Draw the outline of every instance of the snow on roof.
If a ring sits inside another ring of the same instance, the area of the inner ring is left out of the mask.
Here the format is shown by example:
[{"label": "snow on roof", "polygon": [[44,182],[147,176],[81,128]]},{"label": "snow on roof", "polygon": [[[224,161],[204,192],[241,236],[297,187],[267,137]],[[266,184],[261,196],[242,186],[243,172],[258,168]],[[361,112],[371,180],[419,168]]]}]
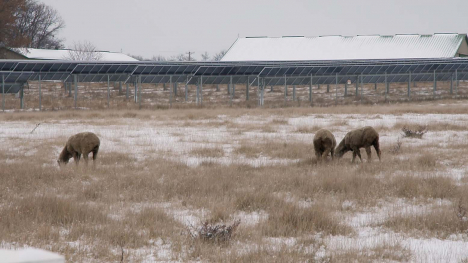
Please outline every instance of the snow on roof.
[{"label": "snow on roof", "polygon": [[0,249],[0,262],[7,263],[33,263],[31,262],[40,263],[64,263],[65,261],[64,257],[55,253],[50,252],[45,250],[33,248],[25,248],[27,249],[14,250]]},{"label": "snow on roof", "polygon": [[[66,49],[59,50],[47,49],[22,48],[21,48],[11,48],[11,50],[21,54],[30,59],[47,60],[69,60],[69,54],[70,50]],[[101,55],[99,61],[117,61],[121,62],[126,61],[139,61],[127,55],[120,53],[104,51],[95,51]]]},{"label": "snow on roof", "polygon": [[397,35],[343,36],[297,37],[299,36],[270,38],[266,37],[244,38],[238,38],[222,59],[221,61],[287,61],[310,60],[341,60],[364,59],[389,59],[412,58],[441,58],[454,57],[467,34],[451,34],[415,35]]}]

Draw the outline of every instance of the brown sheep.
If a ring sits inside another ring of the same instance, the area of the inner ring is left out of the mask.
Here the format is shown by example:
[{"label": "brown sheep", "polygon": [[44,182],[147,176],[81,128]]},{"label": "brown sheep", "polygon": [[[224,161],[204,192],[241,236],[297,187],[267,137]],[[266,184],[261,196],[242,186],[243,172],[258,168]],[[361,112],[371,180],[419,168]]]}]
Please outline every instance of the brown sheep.
[{"label": "brown sheep", "polygon": [[317,161],[321,161],[322,157],[326,159],[329,153],[331,154],[332,161],[334,157],[334,153],[336,145],[336,141],[334,136],[329,130],[323,129],[319,129],[321,130],[317,131],[314,137],[313,142]]},{"label": "brown sheep", "polygon": [[368,126],[348,132],[344,138],[337,147],[335,151],[338,158],[341,158],[345,153],[349,151],[353,151],[353,157],[352,162],[354,162],[357,154],[362,163],[361,153],[359,149],[364,147],[366,150],[368,158],[368,161],[371,161],[371,146],[374,146],[380,161],[381,159],[381,152],[379,148],[379,134],[375,130],[375,129],[369,126]]},{"label": "brown sheep", "polygon": [[91,151],[93,154],[93,166],[96,159],[99,150],[100,142],[99,138],[93,133],[89,132],[85,132],[83,133],[79,133],[74,135],[69,138],[65,146],[59,156],[58,161],[59,165],[63,164],[67,164],[70,158],[73,157],[75,162],[77,166],[80,160],[82,153],[84,158],[87,166],[88,162],[88,155]]}]

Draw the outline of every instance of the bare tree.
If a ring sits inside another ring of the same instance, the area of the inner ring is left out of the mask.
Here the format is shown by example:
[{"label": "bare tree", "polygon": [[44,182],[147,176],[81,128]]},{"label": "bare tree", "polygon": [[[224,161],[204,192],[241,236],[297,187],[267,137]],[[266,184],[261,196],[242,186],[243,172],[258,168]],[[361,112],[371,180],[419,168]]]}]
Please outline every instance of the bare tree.
[{"label": "bare tree", "polygon": [[24,0],[24,7],[19,9],[16,19],[15,26],[16,28],[17,38],[25,37],[28,41],[26,47],[33,48],[43,48],[54,49],[63,48],[63,40],[56,37],[57,33],[66,25],[56,10],[51,7],[33,0]]},{"label": "bare tree", "polygon": [[170,61],[188,61],[188,57],[184,54],[182,53],[175,56],[172,56],[170,59]]},{"label": "bare tree", "polygon": [[208,52],[205,51],[201,56],[202,56],[202,61],[209,61],[210,60],[210,56]]},{"label": "bare tree", "polygon": [[160,55],[156,56],[153,56],[151,60],[154,61],[161,61],[159,62],[167,61],[167,60],[164,56]]},{"label": "bare tree", "polygon": [[141,61],[143,61],[148,60],[142,57],[144,56],[138,55],[126,54],[129,56],[135,59]]},{"label": "bare tree", "polygon": [[83,41],[85,42],[75,42],[73,46],[68,52],[68,54],[63,58],[67,60],[84,61],[96,61],[101,59],[102,58],[102,54],[101,53],[96,51],[96,47],[91,43],[87,41]]},{"label": "bare tree", "polygon": [[223,50],[218,53],[214,55],[213,60],[215,61],[219,61],[223,58],[227,51],[225,50]]},{"label": "bare tree", "polygon": [[17,23],[18,17],[20,13],[24,12],[25,6],[25,0],[0,0],[0,47],[24,47],[28,45],[28,40],[25,35],[21,35],[17,29]]}]

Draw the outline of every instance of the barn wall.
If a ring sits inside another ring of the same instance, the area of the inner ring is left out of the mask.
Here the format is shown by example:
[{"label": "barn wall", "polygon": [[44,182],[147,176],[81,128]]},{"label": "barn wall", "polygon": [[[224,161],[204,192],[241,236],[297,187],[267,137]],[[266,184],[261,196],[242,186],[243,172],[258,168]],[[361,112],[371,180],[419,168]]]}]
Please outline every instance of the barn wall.
[{"label": "barn wall", "polygon": [[0,48],[0,59],[13,59],[17,60],[24,59],[28,59],[22,55],[21,55],[6,48]]},{"label": "barn wall", "polygon": [[464,38],[457,52],[457,57],[464,57],[468,56],[468,44],[466,40],[466,38]]}]

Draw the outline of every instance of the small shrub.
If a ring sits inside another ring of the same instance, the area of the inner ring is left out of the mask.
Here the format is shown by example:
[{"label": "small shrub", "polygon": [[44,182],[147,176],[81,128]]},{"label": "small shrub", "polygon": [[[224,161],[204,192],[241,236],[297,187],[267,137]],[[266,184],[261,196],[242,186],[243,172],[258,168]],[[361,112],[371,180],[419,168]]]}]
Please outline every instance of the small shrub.
[{"label": "small shrub", "polygon": [[399,139],[399,137],[396,143],[390,151],[393,155],[394,153],[395,155],[400,153],[401,151],[402,142]]},{"label": "small shrub", "polygon": [[436,165],[436,161],[437,161],[435,156],[434,155],[429,153],[426,153],[422,155],[417,159],[417,161],[420,166],[427,167],[435,167]]},{"label": "small shrub", "polygon": [[427,133],[427,127],[425,126],[419,126],[414,129],[410,129],[409,127],[405,126],[402,128],[403,136],[404,137],[413,138],[417,138],[421,139],[424,134]]},{"label": "small shrub", "polygon": [[231,240],[241,221],[236,219],[233,224],[229,225],[219,224],[212,224],[207,221],[203,223],[201,227],[196,230],[196,236],[191,232],[192,236],[204,241],[211,242],[219,244],[220,243],[227,243]]}]

